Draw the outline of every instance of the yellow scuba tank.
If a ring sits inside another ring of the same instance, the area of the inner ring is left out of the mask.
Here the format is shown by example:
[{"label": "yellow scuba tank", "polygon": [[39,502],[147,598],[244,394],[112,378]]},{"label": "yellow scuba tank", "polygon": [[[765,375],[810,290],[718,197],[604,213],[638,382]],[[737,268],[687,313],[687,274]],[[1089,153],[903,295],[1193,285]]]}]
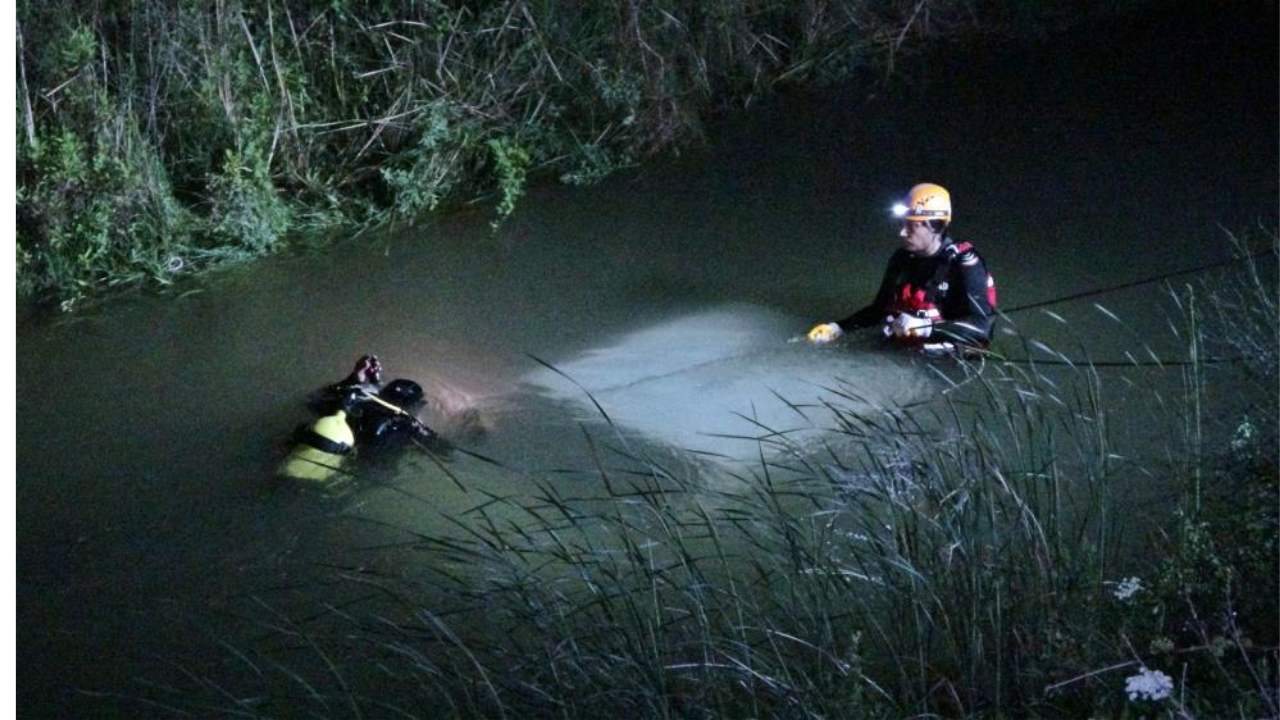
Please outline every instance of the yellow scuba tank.
[{"label": "yellow scuba tank", "polygon": [[326,481],[345,471],[342,466],[354,447],[355,439],[344,410],[339,409],[332,414],[319,419],[306,431],[277,471],[278,476],[299,480]]}]

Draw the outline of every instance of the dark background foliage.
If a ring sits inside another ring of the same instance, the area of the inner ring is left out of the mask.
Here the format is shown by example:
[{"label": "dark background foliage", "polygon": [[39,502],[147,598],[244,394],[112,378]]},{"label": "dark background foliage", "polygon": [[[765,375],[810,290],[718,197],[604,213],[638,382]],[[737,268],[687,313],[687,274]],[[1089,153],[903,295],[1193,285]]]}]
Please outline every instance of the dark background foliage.
[{"label": "dark background foliage", "polygon": [[781,87],[829,83],[863,70],[881,77],[901,66],[903,56],[933,40],[1051,32],[1097,13],[1086,6],[1041,2],[1005,8],[954,0],[840,0],[832,2],[637,0],[582,2],[507,0],[483,3],[310,1],[280,2],[114,0],[94,2],[20,3],[18,10],[18,284],[20,297],[59,302],[64,310],[113,286],[170,282],[177,274],[273,252],[289,236],[414,218],[484,196],[492,197],[497,222],[510,213],[531,176],[587,183],[654,153],[674,150],[700,140],[711,114],[748,105]]}]

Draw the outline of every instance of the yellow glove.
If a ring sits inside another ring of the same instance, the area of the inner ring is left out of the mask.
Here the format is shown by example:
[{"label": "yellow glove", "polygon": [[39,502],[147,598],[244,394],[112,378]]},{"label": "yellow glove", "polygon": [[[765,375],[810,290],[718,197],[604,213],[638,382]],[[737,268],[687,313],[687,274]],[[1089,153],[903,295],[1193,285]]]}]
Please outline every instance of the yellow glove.
[{"label": "yellow glove", "polygon": [[818,343],[827,343],[839,337],[843,332],[838,324],[833,322],[818,324],[810,330],[807,335],[807,339],[811,342]]}]

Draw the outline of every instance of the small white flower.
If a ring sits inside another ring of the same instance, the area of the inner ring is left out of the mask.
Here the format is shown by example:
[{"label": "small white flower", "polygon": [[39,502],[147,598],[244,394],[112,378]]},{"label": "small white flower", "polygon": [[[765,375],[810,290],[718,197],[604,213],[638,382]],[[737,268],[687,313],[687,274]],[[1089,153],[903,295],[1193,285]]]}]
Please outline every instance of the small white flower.
[{"label": "small white flower", "polygon": [[1236,451],[1241,451],[1249,447],[1252,443],[1257,429],[1248,421],[1247,416],[1237,428],[1234,439],[1230,443],[1232,449]]},{"label": "small white flower", "polygon": [[1141,580],[1137,577],[1129,577],[1118,582],[1116,589],[1112,592],[1116,598],[1123,601],[1129,599],[1142,590]]},{"label": "small white flower", "polygon": [[1158,701],[1169,697],[1173,689],[1173,681],[1171,677],[1158,670],[1150,670],[1143,665],[1137,675],[1130,676],[1126,680],[1126,691],[1130,701],[1141,700],[1147,700]]}]

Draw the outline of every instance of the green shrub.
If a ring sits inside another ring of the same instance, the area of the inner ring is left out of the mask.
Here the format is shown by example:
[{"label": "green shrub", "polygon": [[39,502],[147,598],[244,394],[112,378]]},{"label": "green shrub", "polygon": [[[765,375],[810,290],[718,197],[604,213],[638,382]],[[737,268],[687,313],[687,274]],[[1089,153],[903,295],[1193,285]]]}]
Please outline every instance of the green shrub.
[{"label": "green shrub", "polygon": [[517,201],[524,193],[527,171],[530,160],[529,154],[515,140],[508,138],[495,138],[489,140],[487,145],[492,155],[492,161],[495,168],[494,172],[502,198],[497,207],[498,218],[494,222],[495,227],[513,212]]},{"label": "green shrub", "polygon": [[175,199],[163,163],[145,140],[129,107],[118,104],[92,64],[101,50],[90,30],[77,26],[50,50],[56,62],[47,70],[65,79],[55,96],[60,113],[71,121],[60,125],[32,125],[32,133],[18,143],[18,288],[21,296],[37,296],[53,290],[64,310],[108,287],[148,279],[163,283],[184,267],[183,253],[188,241],[188,214]]},{"label": "green shrub", "polygon": [[214,248],[232,248],[245,250],[250,256],[268,253],[289,227],[289,208],[279,196],[269,174],[268,161],[262,150],[250,143],[241,151],[228,150],[220,173],[210,178],[208,190],[210,240]]}]

